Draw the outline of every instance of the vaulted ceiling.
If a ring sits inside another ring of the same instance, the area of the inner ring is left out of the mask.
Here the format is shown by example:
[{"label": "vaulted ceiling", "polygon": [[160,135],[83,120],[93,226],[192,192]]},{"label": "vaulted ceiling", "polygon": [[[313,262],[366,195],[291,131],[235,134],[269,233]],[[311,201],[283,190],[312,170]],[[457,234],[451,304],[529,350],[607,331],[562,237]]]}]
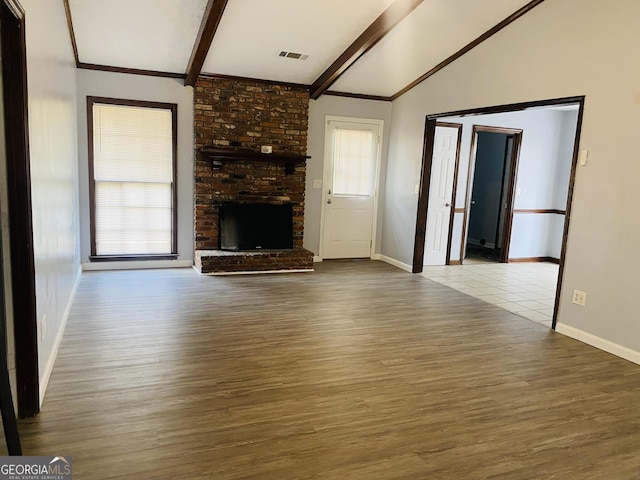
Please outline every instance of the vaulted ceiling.
[{"label": "vaulted ceiling", "polygon": [[397,97],[538,5],[542,0],[214,0],[64,0],[78,67],[184,78],[191,85],[199,74],[231,76],[308,85],[313,98],[329,93],[389,99]]}]

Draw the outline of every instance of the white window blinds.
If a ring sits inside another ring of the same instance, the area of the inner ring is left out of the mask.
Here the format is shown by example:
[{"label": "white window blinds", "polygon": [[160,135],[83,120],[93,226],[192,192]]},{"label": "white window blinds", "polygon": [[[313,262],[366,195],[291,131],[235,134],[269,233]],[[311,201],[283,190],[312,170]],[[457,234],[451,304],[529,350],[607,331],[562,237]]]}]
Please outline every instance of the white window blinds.
[{"label": "white window blinds", "polygon": [[351,130],[336,128],[334,136],[334,167],[333,190],[334,195],[345,195],[349,196],[370,195],[373,182],[374,168],[372,168],[375,159],[373,155],[374,139],[373,132],[366,130]]},{"label": "white window blinds", "polygon": [[172,253],[173,197],[173,133],[172,110],[164,108],[153,108],[94,103],[93,108],[93,164],[95,204],[95,255],[143,255]]}]

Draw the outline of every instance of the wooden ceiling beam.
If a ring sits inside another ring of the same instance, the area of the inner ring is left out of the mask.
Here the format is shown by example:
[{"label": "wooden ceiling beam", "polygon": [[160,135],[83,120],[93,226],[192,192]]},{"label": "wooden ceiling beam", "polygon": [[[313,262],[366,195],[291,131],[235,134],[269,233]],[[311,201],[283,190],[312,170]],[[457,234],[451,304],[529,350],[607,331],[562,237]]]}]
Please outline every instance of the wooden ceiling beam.
[{"label": "wooden ceiling beam", "polygon": [[420,4],[425,0],[396,0],[340,55],[326,71],[322,73],[312,85],[310,89],[310,98],[316,99],[335,83],[340,76],[386,35],[399,23],[409,15]]},{"label": "wooden ceiling beam", "polygon": [[69,0],[63,0],[68,29],[76,67],[80,64],[76,39],[73,24]]},{"label": "wooden ceiling beam", "polygon": [[228,0],[209,0],[207,4],[196,40],[191,54],[186,73],[185,85],[190,86],[194,86],[200,73],[225,9]]}]

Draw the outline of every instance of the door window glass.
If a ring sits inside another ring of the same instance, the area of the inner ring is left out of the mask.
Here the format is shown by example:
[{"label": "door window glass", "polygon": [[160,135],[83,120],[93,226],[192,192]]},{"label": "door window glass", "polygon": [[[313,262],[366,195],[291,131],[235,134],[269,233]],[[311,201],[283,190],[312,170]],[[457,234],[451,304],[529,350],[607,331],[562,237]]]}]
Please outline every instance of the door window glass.
[{"label": "door window glass", "polygon": [[367,196],[371,194],[371,187],[373,183],[374,168],[373,147],[373,132],[364,130],[352,130],[336,128],[334,136],[334,162],[333,195],[358,196]]}]

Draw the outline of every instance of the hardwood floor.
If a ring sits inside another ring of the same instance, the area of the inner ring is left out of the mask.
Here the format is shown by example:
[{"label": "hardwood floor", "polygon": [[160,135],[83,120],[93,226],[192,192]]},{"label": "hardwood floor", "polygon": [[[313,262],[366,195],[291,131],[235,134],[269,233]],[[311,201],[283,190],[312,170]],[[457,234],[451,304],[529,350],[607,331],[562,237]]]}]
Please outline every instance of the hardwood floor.
[{"label": "hardwood floor", "polygon": [[155,271],[100,272],[84,273],[39,418],[19,422],[24,450],[27,455],[72,455],[76,479],[516,479],[640,479],[640,368],[498,308],[417,275],[411,275],[378,261],[336,261],[317,264],[315,273],[201,278],[191,269]]}]

